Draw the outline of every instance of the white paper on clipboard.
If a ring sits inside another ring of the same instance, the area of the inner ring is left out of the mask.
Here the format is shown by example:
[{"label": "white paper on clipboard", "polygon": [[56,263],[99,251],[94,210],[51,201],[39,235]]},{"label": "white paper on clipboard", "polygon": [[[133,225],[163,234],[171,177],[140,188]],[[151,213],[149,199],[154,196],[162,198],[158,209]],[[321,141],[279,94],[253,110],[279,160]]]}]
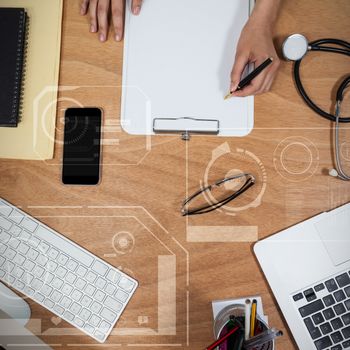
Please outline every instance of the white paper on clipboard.
[{"label": "white paper on clipboard", "polygon": [[[218,136],[245,136],[252,130],[254,122],[254,97],[223,99],[229,90],[230,74],[234,60],[236,47],[242,28],[248,19],[254,2],[245,0],[145,0],[139,17],[132,15],[130,9],[131,0],[128,0],[126,12],[121,119],[122,128],[130,134],[147,135],[155,134],[154,125],[166,125],[165,133],[182,132],[194,127],[195,119],[202,120],[218,121],[219,129]],[[158,122],[162,118],[166,119],[166,123]]]}]

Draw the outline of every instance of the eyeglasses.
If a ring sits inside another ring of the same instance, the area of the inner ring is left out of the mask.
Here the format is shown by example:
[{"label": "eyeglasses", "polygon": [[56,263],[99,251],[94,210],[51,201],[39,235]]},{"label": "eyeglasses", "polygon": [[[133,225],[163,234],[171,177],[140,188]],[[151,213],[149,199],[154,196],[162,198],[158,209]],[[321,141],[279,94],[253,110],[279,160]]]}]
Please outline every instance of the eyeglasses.
[{"label": "eyeglasses", "polygon": [[[209,186],[202,188],[186,199],[183,203],[182,209],[181,211],[183,216],[196,215],[207,213],[215,210],[223,206],[239,196],[255,184],[255,179],[253,175],[248,173],[241,173],[220,180]],[[200,203],[204,199],[206,203]]]}]

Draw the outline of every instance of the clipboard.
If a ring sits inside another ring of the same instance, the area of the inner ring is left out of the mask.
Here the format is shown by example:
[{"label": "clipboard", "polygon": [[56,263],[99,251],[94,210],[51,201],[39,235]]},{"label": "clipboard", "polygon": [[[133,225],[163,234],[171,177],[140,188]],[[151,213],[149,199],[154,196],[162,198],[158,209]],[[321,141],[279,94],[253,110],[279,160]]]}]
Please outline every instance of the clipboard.
[{"label": "clipboard", "polygon": [[[223,99],[229,89],[231,72],[235,56],[235,52],[242,28],[248,19],[254,4],[254,0],[150,0],[144,1],[140,15],[135,17],[131,12],[131,1],[128,0],[126,7],[121,115],[121,126],[128,134],[141,135],[180,133],[184,139],[188,140],[191,134],[209,134],[221,136],[246,136],[254,127],[254,97]],[[246,72],[253,68],[249,67]]]}]

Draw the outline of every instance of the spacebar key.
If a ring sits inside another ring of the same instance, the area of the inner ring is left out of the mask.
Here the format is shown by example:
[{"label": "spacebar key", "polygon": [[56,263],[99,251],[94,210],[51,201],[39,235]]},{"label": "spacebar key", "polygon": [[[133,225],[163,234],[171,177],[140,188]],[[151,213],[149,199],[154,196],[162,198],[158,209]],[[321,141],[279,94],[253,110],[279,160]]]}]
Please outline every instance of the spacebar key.
[{"label": "spacebar key", "polygon": [[65,252],[81,263],[89,268],[94,260],[94,258],[76,246],[48,229],[41,226],[35,231],[34,235],[52,245]]},{"label": "spacebar key", "polygon": [[299,311],[302,317],[305,317],[310,315],[314,313],[323,309],[324,309],[324,307],[323,303],[320,299],[311,303],[299,308]]}]

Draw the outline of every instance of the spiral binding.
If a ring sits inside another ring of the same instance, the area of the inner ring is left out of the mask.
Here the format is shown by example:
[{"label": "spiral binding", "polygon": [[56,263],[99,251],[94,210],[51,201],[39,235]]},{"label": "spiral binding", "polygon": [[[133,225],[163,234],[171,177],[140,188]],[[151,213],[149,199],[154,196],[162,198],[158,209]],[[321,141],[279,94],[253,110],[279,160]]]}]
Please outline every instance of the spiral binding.
[{"label": "spiral binding", "polygon": [[24,10],[20,16],[19,27],[19,31],[17,47],[16,68],[14,83],[13,99],[12,112],[12,118],[17,119],[17,124],[21,121],[23,109],[23,100],[24,86],[23,82],[25,78],[25,69],[27,53],[28,44],[29,22],[29,18]]}]

